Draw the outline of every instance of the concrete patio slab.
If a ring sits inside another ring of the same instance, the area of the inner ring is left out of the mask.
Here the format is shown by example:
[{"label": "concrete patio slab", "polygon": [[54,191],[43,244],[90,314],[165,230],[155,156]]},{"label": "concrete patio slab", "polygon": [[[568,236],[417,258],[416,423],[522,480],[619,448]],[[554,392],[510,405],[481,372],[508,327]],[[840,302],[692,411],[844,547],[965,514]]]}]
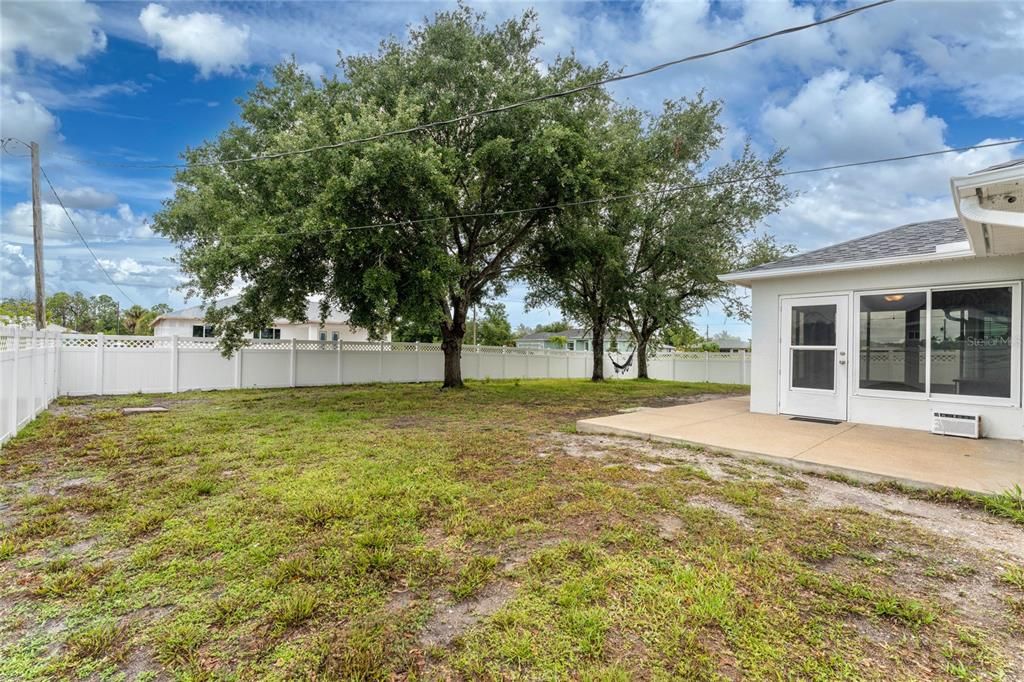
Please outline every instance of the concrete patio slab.
[{"label": "concrete patio slab", "polygon": [[655,408],[578,421],[577,430],[582,433],[601,433],[704,446],[737,454],[771,460],[808,470],[843,472],[867,480],[895,480],[921,486],[955,487],[982,493],[1000,492],[1015,485],[1024,486],[1024,442],[988,439],[974,440],[940,436],[920,431],[847,423],[831,424],[796,421],[787,416],[750,413],[748,397],[739,397],[661,408]]}]

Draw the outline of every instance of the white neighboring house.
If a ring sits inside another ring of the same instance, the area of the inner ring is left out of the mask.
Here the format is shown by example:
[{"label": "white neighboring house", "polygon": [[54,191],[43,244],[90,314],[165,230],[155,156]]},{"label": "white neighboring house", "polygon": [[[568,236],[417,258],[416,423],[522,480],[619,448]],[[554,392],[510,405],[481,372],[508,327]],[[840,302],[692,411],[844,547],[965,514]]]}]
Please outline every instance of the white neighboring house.
[{"label": "white neighboring house", "polygon": [[[369,341],[368,331],[362,328],[349,327],[347,316],[333,310],[321,326],[319,302],[311,300],[307,303],[306,320],[294,323],[283,318],[275,319],[273,325],[265,329],[251,332],[251,338],[341,341]],[[212,325],[205,324],[203,306],[194,306],[161,315],[154,320],[153,327],[154,336],[214,337]],[[231,305],[237,301],[237,297],[230,297],[217,301],[217,305]]]},{"label": "white neighboring house", "polygon": [[941,424],[949,423],[943,414],[980,417],[981,436],[1024,440],[1024,410],[1022,406],[1022,280],[1024,276],[1024,163],[1023,159],[950,180],[957,217],[910,224],[721,277],[726,281],[749,287],[752,295],[752,411],[926,430],[930,430],[938,412]]},{"label": "white neighboring house", "polygon": [[[566,330],[554,332],[534,332],[515,339],[516,348],[549,349],[560,349],[580,351],[590,351],[592,347],[592,331],[578,328],[571,328]],[[632,337],[626,334],[619,334],[615,339],[616,346],[619,351],[628,352],[633,348]],[[606,332],[604,343],[606,351],[611,349],[613,332]],[[564,346],[551,340],[557,338],[567,341]]]}]

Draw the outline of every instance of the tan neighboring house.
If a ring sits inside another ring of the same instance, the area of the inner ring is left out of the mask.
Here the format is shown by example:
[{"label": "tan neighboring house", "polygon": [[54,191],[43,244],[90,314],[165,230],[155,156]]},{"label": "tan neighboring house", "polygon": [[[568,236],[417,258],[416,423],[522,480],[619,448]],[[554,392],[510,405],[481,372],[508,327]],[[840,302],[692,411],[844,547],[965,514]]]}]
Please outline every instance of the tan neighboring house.
[{"label": "tan neighboring house", "polygon": [[[319,302],[311,300],[307,302],[306,320],[293,322],[283,318],[275,319],[272,326],[251,332],[251,337],[259,339],[283,339],[340,341],[369,341],[369,335],[366,329],[349,327],[348,318],[343,314],[332,310],[325,321],[321,324]],[[212,325],[205,323],[203,306],[193,306],[161,315],[153,321],[154,336],[174,336],[202,338],[215,336]],[[237,301],[237,297],[230,297],[217,301],[218,306],[232,305]]]}]

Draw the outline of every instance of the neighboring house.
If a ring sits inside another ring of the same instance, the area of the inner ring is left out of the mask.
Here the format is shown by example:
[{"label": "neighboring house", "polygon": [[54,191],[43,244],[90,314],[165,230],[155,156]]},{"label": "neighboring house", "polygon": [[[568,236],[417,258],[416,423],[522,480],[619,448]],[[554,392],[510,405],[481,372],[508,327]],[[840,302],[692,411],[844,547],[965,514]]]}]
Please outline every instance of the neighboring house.
[{"label": "neighboring house", "polygon": [[[28,317],[18,317],[16,318],[5,315],[0,315],[0,327],[5,326],[15,326],[30,330],[34,329],[35,325],[34,318]],[[55,323],[48,323],[45,327],[43,331],[49,332],[72,333],[78,333],[74,330]]]},{"label": "neighboring house", "polygon": [[752,295],[752,411],[929,430],[936,418],[948,424],[943,414],[979,416],[982,435],[999,438],[1024,439],[1024,412],[1021,401],[1022,367],[1022,279],[1024,275],[1024,163],[1023,159],[950,180],[957,217],[910,224],[721,277],[726,281],[749,287]]},{"label": "neighboring house", "polygon": [[[590,351],[592,347],[592,334],[589,330],[577,329],[569,329],[557,332],[533,332],[517,339],[515,344],[517,348],[554,349],[562,349],[580,351]],[[617,350],[627,352],[633,348],[632,336],[621,334],[616,339]],[[606,334],[604,343],[606,351],[612,348],[612,334]],[[551,340],[557,338],[565,339],[567,343],[563,346]]]},{"label": "neighboring house", "polygon": [[744,341],[736,339],[722,340],[711,339],[712,342],[719,346],[719,352],[724,352],[737,353],[741,351],[749,351],[751,347],[750,341]]},{"label": "neighboring house", "polygon": [[[333,310],[321,326],[319,302],[310,300],[307,304],[306,320],[294,322],[281,318],[275,319],[272,326],[262,330],[256,330],[250,333],[252,338],[267,339],[285,339],[341,341],[369,341],[368,331],[361,328],[353,328],[348,325],[348,317]],[[212,325],[207,324],[204,319],[204,308],[199,305],[161,315],[153,321],[153,336],[213,337],[214,333]],[[229,297],[216,302],[220,306],[231,305],[237,301],[237,297]]]}]

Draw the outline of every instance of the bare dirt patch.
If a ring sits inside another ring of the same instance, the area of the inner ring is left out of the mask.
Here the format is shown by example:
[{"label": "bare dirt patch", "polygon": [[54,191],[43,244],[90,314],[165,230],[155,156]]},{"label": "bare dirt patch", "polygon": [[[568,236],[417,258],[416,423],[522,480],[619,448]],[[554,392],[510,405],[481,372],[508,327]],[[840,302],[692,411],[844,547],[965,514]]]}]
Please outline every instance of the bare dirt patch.
[{"label": "bare dirt patch", "polygon": [[420,637],[420,643],[426,647],[445,647],[481,620],[494,614],[515,594],[514,586],[508,581],[496,581],[488,586],[479,596],[456,603],[452,603],[444,596],[439,594],[432,599],[435,607],[434,614],[424,627]]},{"label": "bare dirt patch", "polygon": [[907,497],[896,493],[879,492],[819,477],[795,474],[795,478],[808,484],[802,489],[787,488],[784,494],[787,498],[807,503],[820,508],[853,507],[903,520],[917,527],[947,539],[959,541],[981,551],[995,550],[1024,561],[1024,529],[979,510],[961,508]]},{"label": "bare dirt patch", "polygon": [[[538,445],[539,452],[625,464],[656,473],[667,464],[684,463],[702,470],[713,480],[719,481],[758,478],[779,482],[784,499],[806,503],[819,508],[851,507],[903,520],[918,528],[947,539],[962,542],[975,550],[1001,552],[1019,561],[1024,561],[1024,528],[982,511],[916,499],[897,493],[880,492],[821,477],[792,472],[780,472],[778,468],[746,459],[740,460],[726,454],[711,454],[703,451],[622,437],[555,433],[548,436]],[[708,497],[709,503],[723,504]],[[733,513],[719,509],[723,513],[736,517]],[[795,480],[799,485],[785,485]]]},{"label": "bare dirt patch", "polygon": [[705,472],[712,480],[733,480],[738,477],[724,469],[722,465],[730,461],[723,456],[672,445],[611,436],[551,433],[538,443],[538,456],[542,457],[557,454],[578,458],[599,460],[617,464],[627,464],[639,470],[654,472],[659,472],[674,464],[682,463],[694,466]]},{"label": "bare dirt patch", "polygon": [[658,534],[662,539],[667,541],[673,539],[677,536],[684,526],[682,520],[675,516],[667,515],[661,515],[655,518],[659,529]]},{"label": "bare dirt patch", "polygon": [[663,407],[703,402],[713,400],[717,400],[735,397],[747,396],[747,392],[736,392],[732,393],[702,393],[680,396],[666,396],[655,398],[645,403],[644,407]]},{"label": "bare dirt patch", "polygon": [[691,497],[687,500],[687,504],[694,507],[711,510],[718,514],[728,517],[735,521],[743,527],[749,529],[753,527],[753,524],[742,509],[725,501],[708,496],[702,496]]}]

